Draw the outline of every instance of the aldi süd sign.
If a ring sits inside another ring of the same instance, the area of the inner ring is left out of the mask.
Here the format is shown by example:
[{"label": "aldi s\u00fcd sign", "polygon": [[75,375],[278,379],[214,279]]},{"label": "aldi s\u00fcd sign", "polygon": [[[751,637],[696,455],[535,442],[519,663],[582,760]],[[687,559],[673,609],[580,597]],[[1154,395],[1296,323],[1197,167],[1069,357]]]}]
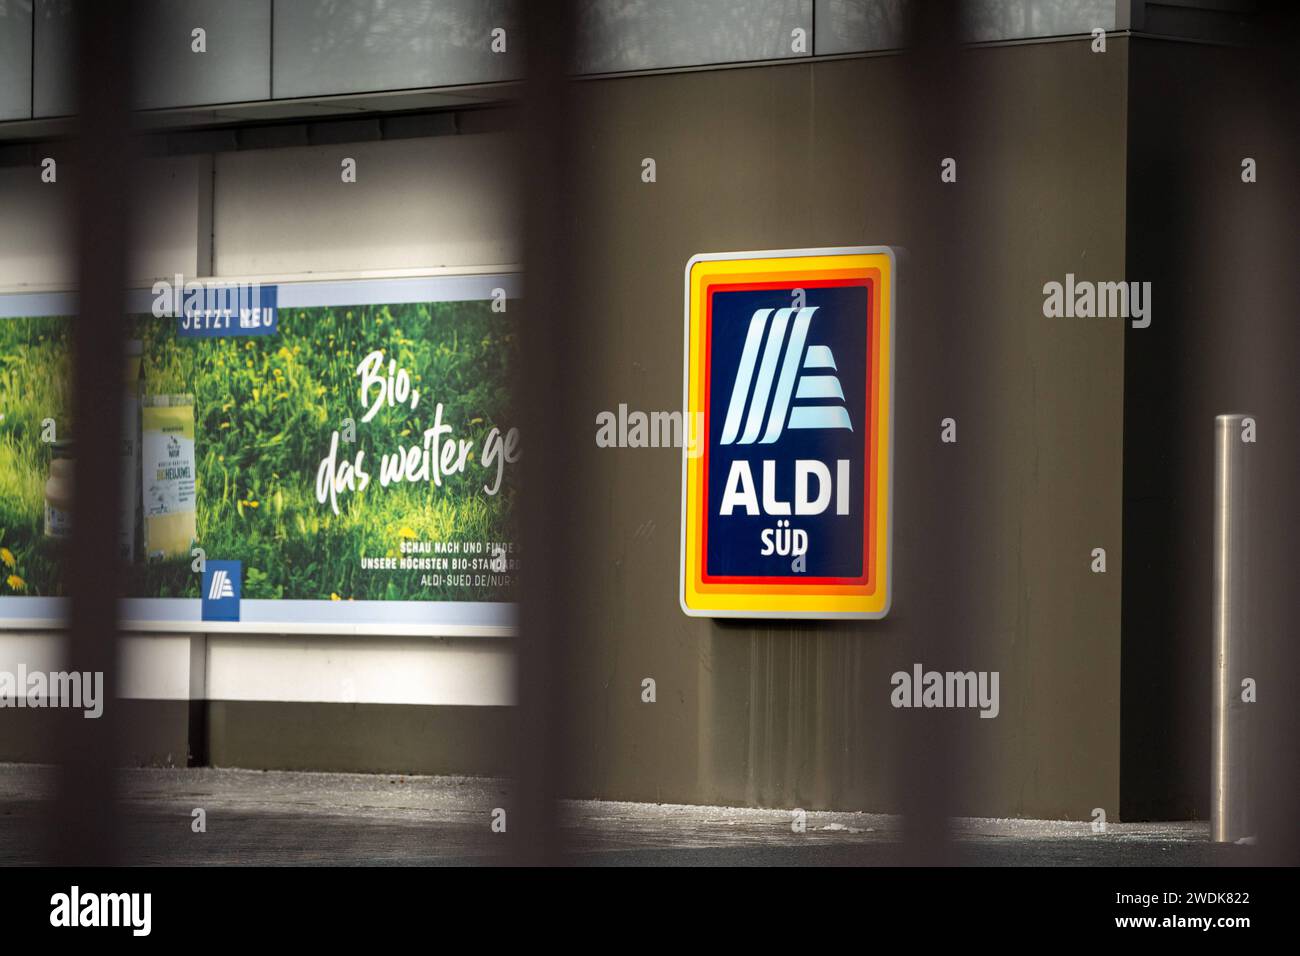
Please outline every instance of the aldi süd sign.
[{"label": "aldi s\u00fcd sign", "polygon": [[895,255],[888,246],[696,255],[688,262],[685,275],[685,419],[695,429],[683,458],[681,606],[692,617],[881,618],[890,610]]}]

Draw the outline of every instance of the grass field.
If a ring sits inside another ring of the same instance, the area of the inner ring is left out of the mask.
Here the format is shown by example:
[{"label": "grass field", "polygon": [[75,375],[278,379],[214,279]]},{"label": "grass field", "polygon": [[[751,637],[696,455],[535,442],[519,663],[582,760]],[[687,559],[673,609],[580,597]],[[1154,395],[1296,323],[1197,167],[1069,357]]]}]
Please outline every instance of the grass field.
[{"label": "grass field", "polygon": [[62,593],[57,547],[44,539],[44,488],[49,471],[50,447],[41,441],[42,422],[53,418],[57,438],[71,437],[69,418],[69,324],[63,318],[36,318],[0,319],[0,595],[49,595]]},{"label": "grass field", "polygon": [[[209,558],[242,560],[244,598],[459,600],[506,600],[511,596],[500,587],[424,587],[419,571],[362,571],[360,557],[397,556],[401,540],[502,542],[514,540],[512,469],[496,497],[484,493],[496,473],[479,465],[485,438],[492,427],[510,428],[509,376],[517,355],[511,315],[493,313],[486,301],[280,310],[278,333],[270,337],[178,338],[174,319],[132,318],[133,335],[144,342],[142,381],[146,395],[186,393],[194,395],[198,542]],[[66,369],[66,340],[58,319],[0,320],[0,397],[7,420],[0,422],[0,541],[23,574],[24,593],[60,593],[57,567],[40,531],[48,451],[38,442],[39,410],[66,398],[49,368]],[[453,437],[474,442],[467,469],[442,481],[379,485],[379,456],[420,444],[440,401]],[[356,421],[356,445],[340,445],[342,458],[363,450],[372,481],[366,489],[340,496],[338,515],[316,499],[317,467],[329,451],[331,434],[349,417]],[[385,407],[364,424],[357,365],[376,348],[408,371],[421,399],[417,409]],[[140,597],[197,597],[199,581],[188,560],[132,565],[128,593]]]}]

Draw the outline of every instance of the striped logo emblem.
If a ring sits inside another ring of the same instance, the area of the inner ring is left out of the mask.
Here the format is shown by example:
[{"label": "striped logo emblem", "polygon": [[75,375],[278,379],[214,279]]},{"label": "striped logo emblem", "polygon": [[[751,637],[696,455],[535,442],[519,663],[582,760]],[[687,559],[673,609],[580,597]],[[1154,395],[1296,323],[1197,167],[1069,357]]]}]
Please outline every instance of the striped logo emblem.
[{"label": "striped logo emblem", "polygon": [[213,574],[209,591],[209,600],[214,601],[226,598],[234,598],[233,586],[227,570],[216,570]]},{"label": "striped logo emblem", "polygon": [[807,344],[809,328],[818,306],[800,308],[758,309],[751,317],[720,441],[722,445],[774,444],[786,429],[852,429],[833,355],[828,346]]}]

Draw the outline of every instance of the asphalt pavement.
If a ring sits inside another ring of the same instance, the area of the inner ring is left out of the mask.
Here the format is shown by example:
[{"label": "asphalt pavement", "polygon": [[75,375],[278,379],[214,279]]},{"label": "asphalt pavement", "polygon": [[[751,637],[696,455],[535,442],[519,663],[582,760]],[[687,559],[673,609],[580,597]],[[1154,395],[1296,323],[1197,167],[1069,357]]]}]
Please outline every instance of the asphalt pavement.
[{"label": "asphalt pavement", "polygon": [[[507,863],[517,832],[511,828],[509,791],[505,780],[486,778],[317,773],[194,768],[121,770],[117,822],[123,862],[147,865],[473,865]],[[562,804],[562,831],[574,863],[596,865],[886,865],[907,862],[901,816],[849,812],[808,812],[800,822],[790,810],[670,805],[581,800]],[[954,863],[978,865],[1130,866],[1250,864],[1255,847],[1211,844],[1207,822],[1110,823],[1098,834],[1089,822],[964,818],[953,821]],[[53,767],[0,763],[0,865],[39,864],[54,783]]]}]

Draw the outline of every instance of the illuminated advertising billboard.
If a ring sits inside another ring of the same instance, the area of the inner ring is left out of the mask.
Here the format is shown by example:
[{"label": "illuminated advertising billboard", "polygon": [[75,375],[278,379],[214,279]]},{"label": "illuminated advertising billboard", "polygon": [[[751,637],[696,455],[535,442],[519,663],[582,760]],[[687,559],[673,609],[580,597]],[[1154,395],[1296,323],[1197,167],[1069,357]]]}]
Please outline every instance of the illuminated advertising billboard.
[{"label": "illuminated advertising billboard", "polygon": [[[163,282],[130,294],[123,412],[121,554],[129,569],[123,626],[148,628],[379,633],[508,634],[520,557],[515,534],[516,466],[522,449],[512,420],[509,383],[517,359],[515,275],[474,275],[269,284]],[[71,419],[71,294],[0,295],[0,627],[57,624],[67,586],[60,557],[74,526],[72,483],[94,477],[77,458],[77,423]]]}]

